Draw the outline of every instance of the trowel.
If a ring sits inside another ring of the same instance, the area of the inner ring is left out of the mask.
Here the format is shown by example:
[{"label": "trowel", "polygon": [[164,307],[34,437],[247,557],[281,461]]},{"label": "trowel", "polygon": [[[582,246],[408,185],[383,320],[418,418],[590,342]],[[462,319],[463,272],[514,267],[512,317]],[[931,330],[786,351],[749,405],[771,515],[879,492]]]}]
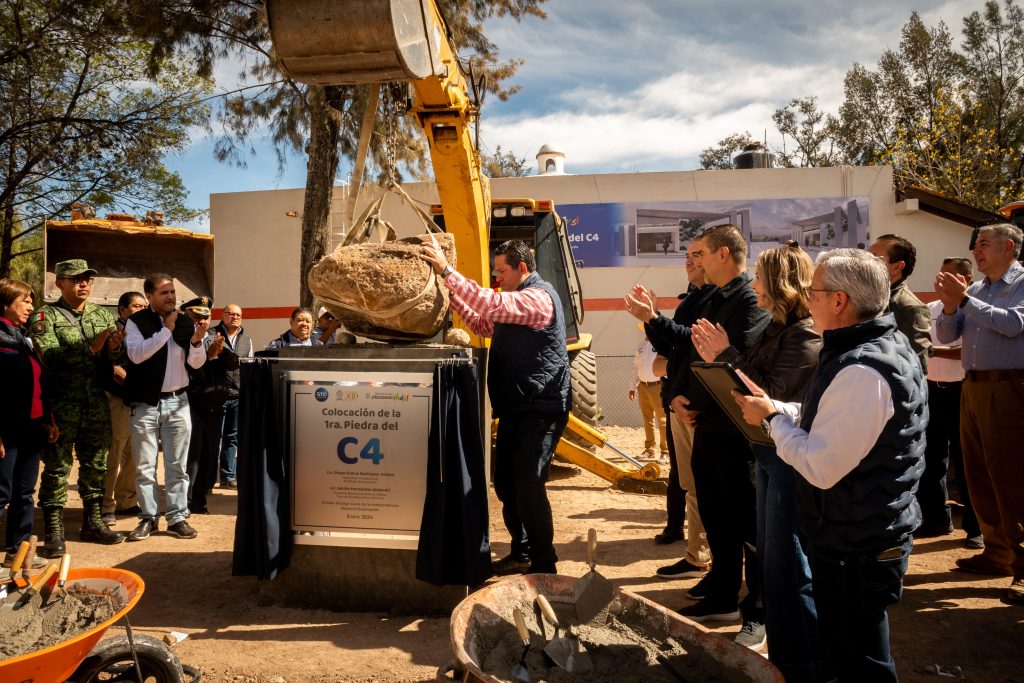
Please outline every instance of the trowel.
[{"label": "trowel", "polygon": [[581,624],[588,623],[602,612],[613,599],[614,591],[613,584],[606,578],[595,570],[597,551],[597,536],[595,528],[590,528],[588,532],[587,551],[587,559],[590,569],[588,573],[574,582],[573,586],[576,621]]},{"label": "trowel", "polygon": [[[544,650],[557,665],[568,672],[584,672],[592,670],[593,666],[589,655],[583,648],[578,639],[569,631],[568,627],[562,627],[549,602],[544,595],[537,595],[536,601],[545,619],[555,627],[555,633],[551,640],[545,645]],[[559,631],[564,631],[565,636],[559,636]]]},{"label": "trowel", "polygon": [[525,662],[530,643],[530,637],[523,614],[519,608],[514,608],[513,615],[518,635],[524,646],[521,656],[511,672],[513,680],[523,683],[529,683],[529,673]]},{"label": "trowel", "polygon": [[38,594],[41,589],[58,570],[58,565],[54,563],[50,563],[25,590],[13,607],[14,610],[19,610],[29,603],[34,596]]},{"label": "trowel", "polygon": [[60,595],[62,602],[66,601],[67,592],[65,586],[69,572],[71,560],[70,554],[65,553],[60,561],[57,585],[56,588],[60,591]]},{"label": "trowel", "polygon": [[30,544],[28,540],[22,542],[19,546],[9,571],[8,582],[0,590],[0,600],[5,600],[8,593],[18,590],[19,588],[16,578],[26,558]]}]

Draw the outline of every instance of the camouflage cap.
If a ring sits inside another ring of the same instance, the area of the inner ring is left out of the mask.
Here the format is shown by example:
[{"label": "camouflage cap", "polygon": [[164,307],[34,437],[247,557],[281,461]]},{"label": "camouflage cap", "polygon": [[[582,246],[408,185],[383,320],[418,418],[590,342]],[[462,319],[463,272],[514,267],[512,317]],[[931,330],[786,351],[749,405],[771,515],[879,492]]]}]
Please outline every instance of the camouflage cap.
[{"label": "camouflage cap", "polygon": [[211,309],[213,301],[211,297],[205,296],[200,296],[186,302],[181,306],[181,310],[185,312],[190,312],[202,317],[209,317],[211,314]]},{"label": "camouflage cap", "polygon": [[87,262],[83,259],[72,259],[56,263],[54,270],[55,277],[59,278],[64,277],[74,277],[85,274],[93,276],[98,272],[88,267]]}]

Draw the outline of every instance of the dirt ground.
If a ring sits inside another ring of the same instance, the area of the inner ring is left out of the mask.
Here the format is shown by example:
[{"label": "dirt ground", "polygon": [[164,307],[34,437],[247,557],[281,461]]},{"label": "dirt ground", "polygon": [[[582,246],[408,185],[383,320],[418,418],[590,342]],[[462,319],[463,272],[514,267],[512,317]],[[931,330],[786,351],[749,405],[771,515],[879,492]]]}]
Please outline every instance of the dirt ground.
[{"label": "dirt ground", "polygon": [[[217,488],[208,503],[212,514],[195,516],[190,520],[200,533],[196,540],[181,540],[158,534],[146,541],[107,547],[76,542],[82,507],[73,492],[67,521],[75,567],[120,567],[139,573],[147,584],[144,596],[129,616],[136,630],[159,638],[173,630],[189,635],[174,648],[182,661],[200,669],[205,683],[282,683],[350,681],[402,682],[434,680],[438,667],[451,658],[447,618],[398,617],[381,613],[341,613],[261,606],[255,578],[233,578],[230,573],[236,502],[236,491]],[[948,537],[918,541],[912,554],[902,603],[890,610],[894,654],[901,681],[938,683],[949,679],[934,672],[936,664],[944,671],[962,671],[962,680],[984,683],[1024,681],[1021,649],[1024,608],[1006,605],[1001,600],[1009,579],[978,580],[975,576],[951,571],[955,559],[973,553],[962,547],[963,532],[958,530]],[[651,541],[664,522],[664,498],[621,493],[586,471],[554,480],[548,486],[554,510],[560,574],[583,575],[587,528],[596,527],[600,542],[600,570],[620,586],[671,607],[687,603],[682,591],[696,580],[663,581],[655,577],[656,568],[679,559],[681,544],[658,546]],[[637,454],[642,448],[642,431],[613,427],[607,429],[611,441]],[[492,495],[491,518],[493,549],[497,557],[509,549],[496,500]],[[732,637],[739,628],[739,622],[717,629],[723,637]],[[122,517],[114,529],[129,531],[136,520]]]}]

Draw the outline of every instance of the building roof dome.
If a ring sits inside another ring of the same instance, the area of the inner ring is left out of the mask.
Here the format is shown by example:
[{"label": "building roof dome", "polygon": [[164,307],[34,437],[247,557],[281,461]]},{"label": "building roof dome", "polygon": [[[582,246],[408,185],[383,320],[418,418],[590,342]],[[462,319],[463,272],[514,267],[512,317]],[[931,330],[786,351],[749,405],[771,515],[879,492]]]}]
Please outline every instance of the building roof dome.
[{"label": "building roof dome", "polygon": [[565,157],[565,153],[558,146],[553,144],[547,143],[542,146],[536,155],[539,156],[545,154],[561,156]]}]

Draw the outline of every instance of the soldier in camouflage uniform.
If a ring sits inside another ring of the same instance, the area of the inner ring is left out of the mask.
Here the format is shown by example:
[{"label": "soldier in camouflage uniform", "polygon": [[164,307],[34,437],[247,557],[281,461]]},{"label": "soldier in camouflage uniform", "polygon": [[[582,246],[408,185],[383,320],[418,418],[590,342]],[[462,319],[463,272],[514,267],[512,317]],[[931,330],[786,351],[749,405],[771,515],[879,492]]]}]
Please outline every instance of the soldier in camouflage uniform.
[{"label": "soldier in camouflage uniform", "polygon": [[63,513],[67,500],[68,480],[72,466],[72,448],[79,461],[78,487],[85,511],[80,540],[111,544],[122,542],[125,535],[110,530],[103,521],[101,509],[107,456],[111,440],[111,426],[108,402],[100,378],[100,372],[111,374],[112,362],[120,358],[123,333],[117,332],[113,315],[103,307],[87,302],[95,273],[83,259],[58,262],[55,267],[56,283],[62,294],[57,302],[43,306],[32,316],[30,326],[34,342],[46,368],[54,414],[60,433],[58,441],[47,448],[43,455],[44,470],[41,478],[39,504],[44,510],[45,544],[38,552],[45,558],[61,557],[65,551]]}]

